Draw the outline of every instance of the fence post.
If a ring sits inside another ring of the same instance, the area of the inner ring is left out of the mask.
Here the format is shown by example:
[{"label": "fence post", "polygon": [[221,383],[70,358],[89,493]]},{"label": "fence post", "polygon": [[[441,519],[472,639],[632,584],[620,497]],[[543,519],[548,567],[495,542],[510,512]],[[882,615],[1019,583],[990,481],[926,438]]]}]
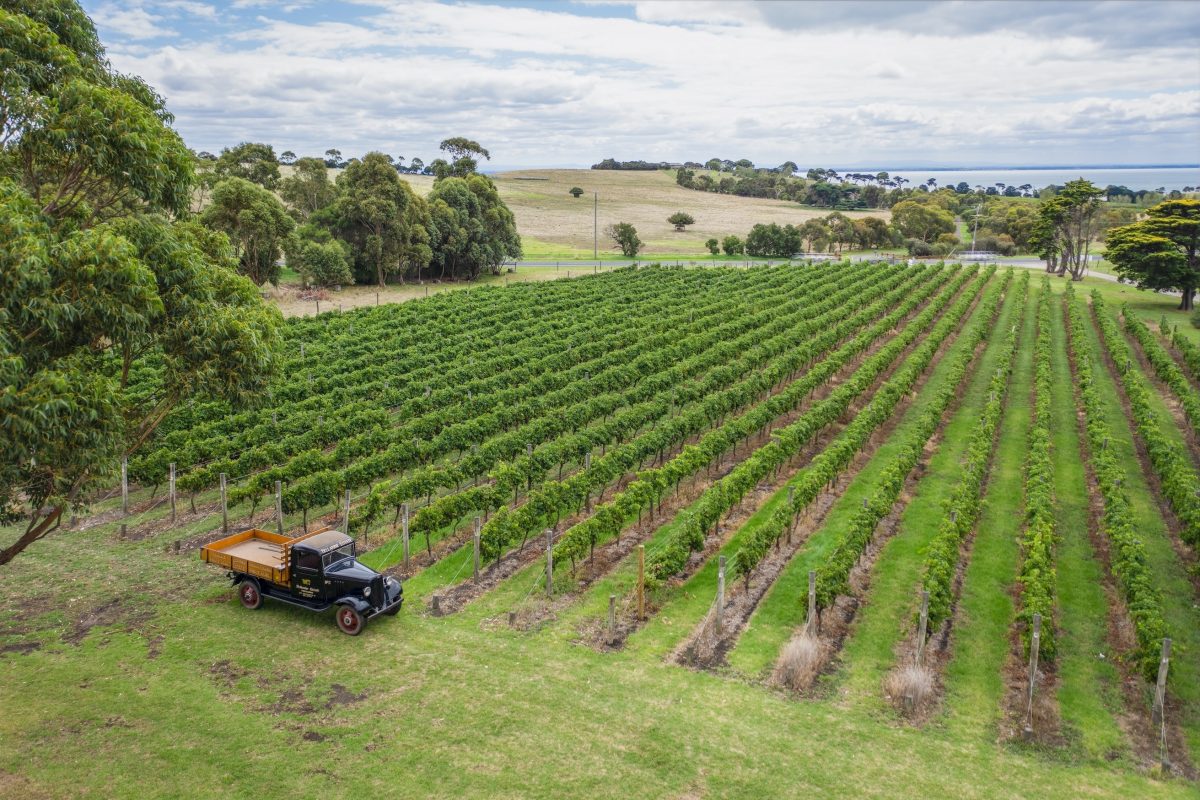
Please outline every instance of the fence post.
[{"label": "fence post", "polygon": [[547,557],[546,576],[546,591],[549,596],[553,596],[553,529],[547,529],[546,534],[547,541],[546,550]]},{"label": "fence post", "polygon": [[122,515],[127,517],[129,508],[128,499],[128,458],[123,456],[121,464],[121,480],[122,502]]},{"label": "fence post", "polygon": [[1168,673],[1171,645],[1171,639],[1166,637],[1163,641],[1158,674],[1152,708],[1152,725],[1159,726],[1163,724],[1166,683]]},{"label": "fence post", "polygon": [[281,536],[283,533],[283,518],[281,498],[281,481],[277,480],[275,483],[275,507],[277,526],[277,531]]},{"label": "fence post", "polygon": [[349,536],[350,526],[350,513],[351,493],[351,489],[346,489],[344,500],[344,517],[345,533]]},{"label": "fence post", "polygon": [[473,577],[476,582],[479,580],[480,566],[480,552],[481,522],[480,517],[476,516],[474,520],[473,543]]},{"label": "fence post", "polygon": [[795,486],[789,486],[788,489],[787,503],[790,514],[790,519],[787,530],[787,542],[790,546],[792,542],[792,537],[796,523],[796,513],[794,505],[795,501]]},{"label": "fence post", "polygon": [[717,600],[715,618],[715,629],[718,636],[722,635],[723,621],[723,610],[725,602],[725,585],[726,557],[722,554],[719,558],[718,577]]},{"label": "fence post", "polygon": [[811,635],[814,631],[816,616],[816,571],[808,571],[808,608],[805,626],[806,633]]},{"label": "fence post", "polygon": [[919,618],[919,626],[916,659],[916,663],[918,667],[923,666],[923,658],[926,640],[928,617],[929,591],[922,591],[922,597]]},{"label": "fence post", "polygon": [[173,525],[176,521],[177,514],[176,469],[176,462],[171,462],[169,466],[169,491],[171,510],[171,521]]},{"label": "fence post", "polygon": [[608,625],[608,629],[610,636],[614,634],[616,625],[615,620],[615,613],[616,595],[610,593],[608,605],[608,617],[607,621]]},{"label": "fence post", "polygon": [[1033,738],[1033,707],[1040,647],[1041,629],[1042,618],[1040,614],[1034,613],[1033,618],[1033,630],[1031,639],[1028,684],[1028,706],[1024,730],[1024,737],[1027,741]]},{"label": "fence post", "polygon": [[638,581],[637,586],[638,608],[638,621],[644,620],[645,615],[645,592],[644,588],[645,568],[645,544],[638,544]]},{"label": "fence post", "polygon": [[222,529],[223,533],[228,533],[228,519],[227,496],[227,474],[223,472],[219,474],[220,493],[222,516]]},{"label": "fence post", "polygon": [[402,535],[403,557],[403,563],[406,571],[409,566],[410,549],[409,530],[409,505],[405,502],[402,507]]}]

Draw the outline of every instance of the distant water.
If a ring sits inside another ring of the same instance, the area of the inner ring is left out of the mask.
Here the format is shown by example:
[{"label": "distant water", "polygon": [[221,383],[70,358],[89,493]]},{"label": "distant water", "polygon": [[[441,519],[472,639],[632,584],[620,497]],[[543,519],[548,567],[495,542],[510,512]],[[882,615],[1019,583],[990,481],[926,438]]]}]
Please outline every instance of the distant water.
[{"label": "distant water", "polygon": [[[1060,185],[1081,177],[1102,188],[1111,185],[1124,186],[1134,190],[1164,188],[1169,191],[1187,186],[1200,186],[1200,166],[1178,168],[1084,168],[964,170],[887,170],[892,177],[900,176],[910,181],[911,187],[935,177],[939,187],[956,185],[963,180],[970,186],[992,186],[998,182],[1018,186],[1028,184],[1037,189],[1053,184]],[[873,170],[857,169],[844,172],[869,172]]]}]

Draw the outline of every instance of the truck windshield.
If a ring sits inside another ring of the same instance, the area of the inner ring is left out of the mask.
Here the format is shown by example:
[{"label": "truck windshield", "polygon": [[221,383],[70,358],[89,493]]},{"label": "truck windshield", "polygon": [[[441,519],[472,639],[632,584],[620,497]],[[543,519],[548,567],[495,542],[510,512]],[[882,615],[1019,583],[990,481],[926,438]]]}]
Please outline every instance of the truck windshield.
[{"label": "truck windshield", "polygon": [[323,555],[323,565],[325,569],[329,569],[338,563],[347,559],[351,559],[355,556],[353,543],[348,543],[339,548]]}]

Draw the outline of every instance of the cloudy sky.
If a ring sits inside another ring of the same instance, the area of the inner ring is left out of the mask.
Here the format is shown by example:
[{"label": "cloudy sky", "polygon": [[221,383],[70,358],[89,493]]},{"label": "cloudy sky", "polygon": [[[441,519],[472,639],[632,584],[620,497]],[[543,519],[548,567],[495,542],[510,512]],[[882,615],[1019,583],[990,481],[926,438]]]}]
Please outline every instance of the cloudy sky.
[{"label": "cloudy sky", "polygon": [[855,2],[823,3],[584,0],[577,2],[313,2],[309,0],[83,0],[117,68],[142,75],[165,96],[189,145],[213,151],[242,140],[265,141],[305,156],[337,147],[348,157],[373,149],[430,161],[441,138],[465,134],[491,149],[494,167],[587,165],[602,158],[669,160],[748,157],[758,163],[868,167],[1197,163],[1200,148],[1200,2]]}]

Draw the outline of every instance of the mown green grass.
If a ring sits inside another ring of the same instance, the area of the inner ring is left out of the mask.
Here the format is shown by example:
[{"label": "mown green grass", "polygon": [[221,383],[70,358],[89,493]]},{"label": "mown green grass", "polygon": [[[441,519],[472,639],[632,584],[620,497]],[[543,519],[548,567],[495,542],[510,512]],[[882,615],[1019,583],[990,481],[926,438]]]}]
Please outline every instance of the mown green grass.
[{"label": "mown green grass", "polygon": [[944,706],[949,727],[979,741],[994,741],[1004,688],[1002,671],[1008,651],[1008,634],[1014,618],[1014,606],[1009,592],[1016,574],[1019,554],[1018,541],[1022,527],[1025,460],[1031,417],[1030,391],[1033,380],[1033,356],[1036,331],[1037,285],[1031,281],[1008,397],[969,561],[967,565],[952,634],[952,654],[944,674],[945,697]]},{"label": "mown green grass", "polygon": [[961,476],[961,461],[986,401],[992,376],[1001,365],[1002,332],[1028,318],[1028,301],[1025,308],[1017,308],[1014,291],[1010,291],[986,346],[964,388],[959,407],[942,431],[942,436],[911,501],[903,508],[896,533],[883,547],[874,566],[869,589],[841,654],[839,674],[835,678],[844,701],[879,710],[886,708],[882,687],[886,673],[897,664],[893,653],[900,639],[913,633],[925,553],[938,528],[946,507]]},{"label": "mown green grass", "polygon": [[193,558],[175,558],[134,544],[112,545],[111,528],[40,543],[30,557],[14,564],[2,591],[7,617],[42,625],[44,616],[15,613],[52,585],[54,605],[101,603],[116,595],[151,617],[93,630],[79,645],[61,642],[59,629],[44,630],[40,651],[0,656],[1,785],[31,796],[192,797],[658,797],[690,794],[712,797],[796,796],[811,792],[840,797],[893,797],[898,785],[927,796],[1004,797],[1084,793],[1095,796],[1186,797],[1190,788],[1093,766],[1067,768],[919,732],[885,726],[856,711],[790,701],[751,685],[697,673],[630,654],[612,656],[577,647],[549,646],[536,637],[485,629],[462,617],[433,618],[407,612],[370,626],[361,638],[345,637],[325,618],[277,605],[249,613],[236,604],[220,576]]},{"label": "mown green grass", "polygon": [[1076,398],[1070,366],[1065,322],[1056,298],[1052,339],[1053,383],[1051,441],[1057,507],[1056,528],[1059,539],[1057,550],[1056,591],[1058,598],[1057,642],[1058,700],[1064,733],[1093,759],[1128,754],[1129,746],[1115,719],[1122,706],[1120,676],[1107,637],[1109,602],[1103,587],[1104,572],[1093,551],[1089,535],[1089,491],[1080,446]]}]

